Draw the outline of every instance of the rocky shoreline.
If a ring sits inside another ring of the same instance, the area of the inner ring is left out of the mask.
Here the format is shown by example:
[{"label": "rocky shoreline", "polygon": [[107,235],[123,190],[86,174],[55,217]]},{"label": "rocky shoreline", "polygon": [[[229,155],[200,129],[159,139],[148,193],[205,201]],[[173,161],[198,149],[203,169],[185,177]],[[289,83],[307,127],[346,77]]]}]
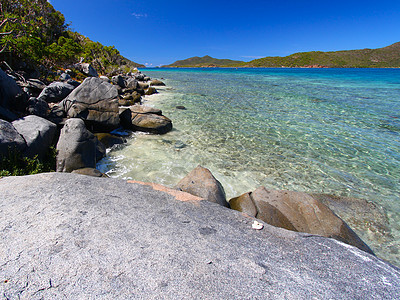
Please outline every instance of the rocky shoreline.
[{"label": "rocky shoreline", "polygon": [[[8,151],[17,151],[28,157],[43,156],[51,145],[56,145],[57,154],[55,171],[61,172],[75,173],[100,177],[108,177],[96,169],[96,163],[106,155],[106,149],[116,144],[122,144],[126,141],[124,137],[113,134],[114,130],[119,129],[148,132],[154,134],[164,134],[172,130],[172,121],[162,114],[161,110],[142,104],[142,96],[157,93],[156,86],[166,86],[161,80],[151,78],[140,72],[116,75],[112,77],[99,76],[96,70],[88,64],[74,64],[74,70],[59,71],[59,81],[53,82],[46,86],[37,79],[19,77],[19,81],[1,70],[0,90],[2,94],[1,112],[0,155],[6,155]],[[276,227],[334,238],[357,247],[373,255],[373,252],[342,219],[316,197],[305,193],[267,190],[262,187],[256,190],[231,199],[226,199],[224,188],[208,169],[198,166],[176,185],[176,189],[242,212],[248,215],[262,220]],[[77,73],[83,73],[86,77],[81,83],[71,78]],[[28,115],[18,118],[17,114]]]},{"label": "rocky shoreline", "polygon": [[[172,121],[159,110],[142,104],[142,96],[158,93],[156,87],[165,85],[161,80],[149,78],[139,71],[135,73],[121,74],[111,77],[99,76],[94,68],[87,64],[77,64],[74,68],[59,72],[59,80],[46,85],[36,78],[27,78],[12,72],[7,73],[0,69],[0,158],[15,152],[28,157],[43,157],[51,146],[56,146],[57,153],[55,171],[65,173],[74,173],[96,177],[108,177],[96,169],[96,163],[106,155],[106,149],[116,144],[122,144],[127,141],[116,133],[116,129],[148,132],[152,134],[165,134],[172,130]],[[198,166],[175,186],[173,190],[187,193],[204,200],[238,211],[248,218],[254,220],[253,229],[262,231],[266,224],[292,231],[316,235],[337,240],[353,246],[373,256],[373,252],[349,226],[329,208],[327,198],[331,201],[337,201],[328,195],[315,195],[297,192],[268,190],[263,187],[231,199],[226,199],[224,188],[208,169]],[[82,82],[73,79],[78,71],[86,77]],[[398,289],[400,281],[395,282]]]},{"label": "rocky shoreline", "polygon": [[[72,70],[59,71],[59,80],[46,85],[36,78],[25,78],[21,75],[12,72],[6,73],[0,69],[0,92],[1,96],[0,111],[1,132],[0,147],[0,155],[5,156],[16,151],[27,157],[43,157],[51,145],[57,145],[57,165],[56,170],[70,172],[79,169],[95,168],[96,164],[105,154],[106,144],[109,148],[114,143],[122,143],[124,138],[111,134],[114,129],[121,128],[132,131],[141,131],[162,134],[166,133],[172,129],[172,121],[163,115],[162,111],[142,105],[142,96],[157,93],[156,86],[165,85],[162,81],[152,80],[139,71],[123,75],[117,75],[110,78],[103,76],[99,77],[95,69],[88,64],[76,64]],[[78,74],[86,77],[81,83],[71,78]]]}]

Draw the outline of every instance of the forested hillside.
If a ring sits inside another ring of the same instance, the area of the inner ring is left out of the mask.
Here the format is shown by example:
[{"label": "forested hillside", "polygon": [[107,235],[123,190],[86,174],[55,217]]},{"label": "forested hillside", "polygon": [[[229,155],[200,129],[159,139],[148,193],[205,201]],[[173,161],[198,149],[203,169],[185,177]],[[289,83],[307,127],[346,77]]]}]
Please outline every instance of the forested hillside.
[{"label": "forested hillside", "polygon": [[211,57],[207,55],[208,56],[200,57],[194,57],[183,60],[179,60],[175,62],[172,64],[164,66],[162,67],[209,67],[230,66],[235,65],[243,63],[242,61],[238,61],[226,59],[218,59]]},{"label": "forested hillside", "polygon": [[83,58],[85,62],[91,63],[100,73],[106,74],[115,72],[122,67],[126,71],[131,68],[142,66],[127,59],[120,55],[119,51],[113,46],[105,46],[97,42],[93,42],[88,38],[76,32],[70,31],[62,13],[54,9],[52,5],[45,0],[1,0],[0,7],[0,60],[12,66],[16,66],[22,62],[36,68],[39,68],[48,70],[66,66],[70,64],[78,62]]},{"label": "forested hillside", "polygon": [[297,67],[318,66],[342,68],[374,68],[389,67],[400,67],[400,42],[399,42],[386,47],[375,49],[365,49],[327,52],[317,51],[296,53],[285,57],[267,57],[255,60],[242,64],[242,66],[255,67]]}]

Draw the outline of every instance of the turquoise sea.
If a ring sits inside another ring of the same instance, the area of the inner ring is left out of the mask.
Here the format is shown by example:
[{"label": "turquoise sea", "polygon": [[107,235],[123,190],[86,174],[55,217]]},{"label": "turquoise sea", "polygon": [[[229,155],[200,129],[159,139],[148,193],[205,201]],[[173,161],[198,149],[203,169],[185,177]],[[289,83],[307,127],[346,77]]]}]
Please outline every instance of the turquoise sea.
[{"label": "turquoise sea", "polygon": [[[331,194],[365,199],[374,203],[385,212],[388,226],[383,233],[369,232],[368,224],[350,224],[380,257],[400,266],[400,69],[144,69],[143,73],[154,78],[163,78],[167,86],[159,89],[159,94],[145,97],[145,104],[162,109],[164,114],[173,120],[174,131],[162,136],[134,133],[129,139],[128,145],[110,151],[107,158],[100,162],[98,167],[112,177],[154,182],[172,186],[199,164],[210,169],[214,175],[224,186],[228,199],[253,190],[261,185],[271,188]],[[348,211],[348,217],[357,218],[356,212]],[[185,106],[186,110],[175,109],[177,105]]]}]

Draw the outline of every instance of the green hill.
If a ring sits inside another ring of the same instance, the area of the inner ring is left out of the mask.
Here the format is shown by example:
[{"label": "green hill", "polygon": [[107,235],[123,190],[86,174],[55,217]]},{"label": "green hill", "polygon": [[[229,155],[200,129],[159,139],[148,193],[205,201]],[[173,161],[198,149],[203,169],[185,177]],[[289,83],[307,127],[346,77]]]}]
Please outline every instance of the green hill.
[{"label": "green hill", "polygon": [[1,0],[0,7],[0,61],[5,61],[13,67],[18,68],[18,65],[28,65],[35,69],[40,69],[42,73],[50,73],[55,70],[78,62],[83,58],[85,62],[91,63],[96,68],[99,73],[104,74],[112,73],[121,70],[125,71],[135,67],[144,67],[143,65],[133,62],[122,56],[114,46],[105,46],[98,42],[94,42],[78,33],[69,30],[62,13],[54,9],[52,5],[46,0]]},{"label": "green hill", "polygon": [[339,51],[325,52],[317,51],[296,53],[285,57],[267,57],[250,61],[250,62],[241,64],[240,66],[251,67],[312,67],[310,66],[319,67],[354,68],[369,68],[396,67],[400,67],[400,42],[399,42],[383,48]]},{"label": "green hill", "polygon": [[200,57],[194,57],[183,60],[179,60],[175,62],[172,64],[164,66],[162,67],[219,67],[224,66],[224,67],[237,65],[240,64],[245,63],[242,61],[238,61],[226,59],[218,59],[211,57],[207,55],[208,56]]},{"label": "green hill", "polygon": [[385,47],[376,49],[371,49],[349,50],[324,52],[320,51],[302,52],[297,53],[284,57],[267,57],[253,60],[249,62],[244,62],[225,59],[216,59],[209,56],[199,57],[194,57],[183,60],[179,60],[174,63],[162,67],[318,67],[341,68],[377,68],[400,67],[400,42]]}]

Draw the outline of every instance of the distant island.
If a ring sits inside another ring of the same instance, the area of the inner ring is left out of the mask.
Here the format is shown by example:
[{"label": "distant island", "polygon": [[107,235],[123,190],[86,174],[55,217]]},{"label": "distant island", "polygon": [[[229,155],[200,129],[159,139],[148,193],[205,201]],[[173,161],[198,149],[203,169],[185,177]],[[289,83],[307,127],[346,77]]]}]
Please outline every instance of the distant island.
[{"label": "distant island", "polygon": [[246,62],[227,59],[218,59],[207,55],[203,57],[193,57],[183,60],[179,60],[175,62],[172,64],[164,66],[162,67],[227,67],[236,66],[244,63]]},{"label": "distant island", "polygon": [[284,57],[266,57],[253,60],[249,62],[238,61],[226,59],[217,59],[209,56],[199,57],[194,57],[183,60],[179,60],[171,64],[162,67],[286,67],[291,68],[295,67],[306,68],[400,68],[400,41],[387,47],[372,49],[348,50],[324,52],[320,51],[300,52]]}]

